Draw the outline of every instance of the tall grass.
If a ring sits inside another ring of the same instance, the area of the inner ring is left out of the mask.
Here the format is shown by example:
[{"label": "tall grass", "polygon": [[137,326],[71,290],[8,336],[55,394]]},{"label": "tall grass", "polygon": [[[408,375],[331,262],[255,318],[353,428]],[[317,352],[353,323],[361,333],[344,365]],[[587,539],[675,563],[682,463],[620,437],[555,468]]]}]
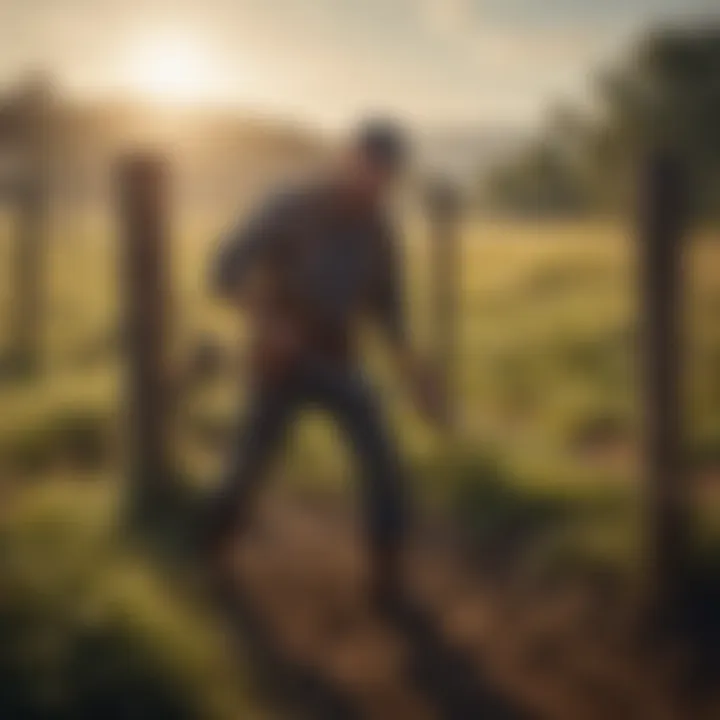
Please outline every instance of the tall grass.
[{"label": "tall grass", "polygon": [[[458,286],[460,309],[456,380],[464,443],[475,448],[492,447],[516,482],[570,488],[577,485],[633,485],[637,479],[637,300],[635,290],[635,253],[631,229],[616,223],[496,223],[472,221],[466,225]],[[119,404],[120,337],[115,239],[107,224],[90,233],[73,234],[72,224],[64,223],[52,240],[49,263],[50,298],[47,322],[47,373],[33,384],[0,383],[5,416],[0,424],[1,459],[40,457],[36,469],[53,462],[57,454],[41,448],[62,446],[70,436],[110,465]],[[714,319],[720,304],[720,245],[713,231],[705,231],[688,246],[686,406],[689,429],[688,446],[699,470],[710,472],[720,456],[720,328]],[[225,347],[241,347],[242,325],[231,310],[219,306],[208,295],[203,272],[224,218],[177,227],[172,249],[174,360],[181,364],[197,338],[213,337]],[[242,397],[242,377],[228,365],[225,372],[181,402],[176,448],[184,464],[200,477],[212,477],[221,457],[218,442],[208,446],[207,437],[225,439]],[[292,481],[321,484],[326,490],[345,491],[348,467],[345,451],[326,422],[309,416],[292,444],[283,474]],[[377,384],[394,419],[407,459],[413,467],[433,466],[443,442],[415,416],[382,351],[371,341],[366,348]],[[417,343],[429,350],[432,269],[425,229],[413,218],[406,232],[408,306]],[[10,227],[0,223],[0,266],[9,277]],[[448,485],[439,478],[434,489],[431,480],[418,484],[418,491],[436,499]],[[5,319],[13,293],[3,284],[0,311]],[[9,342],[6,325],[0,346]]]}]

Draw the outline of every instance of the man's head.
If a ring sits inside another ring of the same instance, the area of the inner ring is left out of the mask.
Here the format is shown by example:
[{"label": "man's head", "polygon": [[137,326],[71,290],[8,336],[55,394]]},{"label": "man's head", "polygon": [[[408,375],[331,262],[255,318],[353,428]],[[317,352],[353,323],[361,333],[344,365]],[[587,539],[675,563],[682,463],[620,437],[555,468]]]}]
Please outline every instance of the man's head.
[{"label": "man's head", "polygon": [[399,125],[389,120],[376,119],[363,122],[355,132],[349,142],[342,166],[342,179],[348,191],[361,202],[374,203],[383,198],[404,170],[408,159],[408,142],[404,132]]}]

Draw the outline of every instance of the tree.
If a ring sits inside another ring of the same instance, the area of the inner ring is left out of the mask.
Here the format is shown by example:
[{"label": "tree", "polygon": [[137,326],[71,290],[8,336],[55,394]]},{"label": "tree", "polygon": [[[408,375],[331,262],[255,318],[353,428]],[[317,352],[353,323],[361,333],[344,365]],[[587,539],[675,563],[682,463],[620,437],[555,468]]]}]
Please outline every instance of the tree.
[{"label": "tree", "polygon": [[[566,107],[557,108],[551,113],[541,134],[517,160],[491,175],[488,194],[501,205],[524,211],[526,195],[517,189],[540,183],[544,189],[534,196],[548,212],[578,211],[578,207],[597,210],[618,209],[624,202],[639,159],[651,149],[661,147],[670,149],[681,158],[690,171],[698,208],[707,214],[720,214],[720,85],[720,25],[706,27],[656,29],[639,42],[621,66],[602,75],[596,83],[598,110],[592,119],[585,120],[578,112]],[[555,156],[549,163],[548,147]]]}]

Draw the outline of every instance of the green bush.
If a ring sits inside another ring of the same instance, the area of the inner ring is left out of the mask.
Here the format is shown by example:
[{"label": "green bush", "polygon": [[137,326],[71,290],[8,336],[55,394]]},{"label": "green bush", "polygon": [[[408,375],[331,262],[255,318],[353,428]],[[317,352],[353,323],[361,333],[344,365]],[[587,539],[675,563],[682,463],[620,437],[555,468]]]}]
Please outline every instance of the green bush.
[{"label": "green bush", "polygon": [[534,544],[539,537],[564,525],[568,517],[569,507],[561,498],[541,493],[519,486],[505,466],[492,455],[466,454],[459,456],[452,471],[452,509],[455,517],[470,543],[482,553],[504,559],[514,558]]},{"label": "green bush", "polygon": [[634,532],[635,503],[626,486],[591,485],[535,483],[518,477],[491,453],[460,453],[450,475],[451,506],[457,524],[482,568],[497,571],[522,582],[547,584],[572,578],[590,580],[604,585],[615,584],[636,561],[633,549],[638,544]]},{"label": "green bush", "polygon": [[0,464],[13,471],[23,473],[36,473],[49,470],[60,464],[77,468],[96,469],[107,460],[112,450],[113,438],[112,420],[105,409],[93,407],[71,406],[60,406],[39,417],[33,417],[5,431],[0,439]]},{"label": "green bush", "polygon": [[112,513],[108,490],[75,486],[57,485],[35,489],[8,514],[0,525],[0,716],[9,720],[45,718],[74,720],[108,718],[203,720],[248,717],[248,706],[240,693],[231,660],[217,630],[188,597],[167,586],[144,560],[134,555],[114,532],[110,532]]}]

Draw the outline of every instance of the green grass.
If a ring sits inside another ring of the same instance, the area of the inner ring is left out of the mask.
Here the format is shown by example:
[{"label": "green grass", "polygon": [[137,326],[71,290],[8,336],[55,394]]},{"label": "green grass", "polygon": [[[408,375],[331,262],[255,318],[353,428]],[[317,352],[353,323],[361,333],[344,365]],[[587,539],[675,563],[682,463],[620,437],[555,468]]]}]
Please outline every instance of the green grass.
[{"label": "green grass", "polygon": [[[396,425],[416,497],[426,509],[446,515],[486,560],[524,568],[528,576],[605,567],[636,567],[639,547],[638,402],[634,249],[630,230],[614,223],[520,224],[474,222],[465,227],[459,291],[460,307],[456,386],[462,436],[451,445],[416,417],[382,350],[371,340],[366,348],[377,384]],[[204,708],[187,717],[227,717],[227,707],[239,707],[218,664],[221,653],[205,620],[165,587],[152,568],[112,536],[115,492],[107,478],[118,475],[122,391],[116,250],[111,231],[99,223],[90,235],[54,237],[49,256],[48,311],[43,373],[33,379],[0,378],[0,477],[16,485],[26,480],[84,475],[106,479],[92,484],[59,482],[26,491],[0,527],[3,563],[0,623],[17,641],[18,653],[6,644],[0,670],[0,690],[12,686],[15,700],[41,713],[59,702],[74,717],[91,717],[97,698],[117,698],[148,682],[148,716],[157,716],[177,699],[186,708]],[[689,455],[698,474],[720,478],[720,324],[720,242],[708,231],[694,239],[687,256],[686,411]],[[177,235],[172,249],[174,363],[185,364],[196,338],[209,336],[228,348],[239,345],[243,331],[234,315],[207,297],[203,272],[219,226],[197,222]],[[175,421],[177,459],[182,473],[204,486],[216,475],[242,393],[242,378],[227,370],[182,399]],[[299,426],[281,468],[281,481],[301,492],[351,494],[351,467],[346,449],[326,419],[312,414]],[[413,224],[407,234],[408,308],[419,347],[430,348],[431,266],[423,229]],[[8,318],[12,299],[10,226],[0,219],[0,348],[9,348]],[[720,493],[710,490],[699,495],[697,534],[704,549],[718,547]],[[73,686],[62,674],[70,657],[92,686]],[[57,684],[73,688],[73,697],[57,699]],[[167,694],[168,687],[183,690],[179,699]]]},{"label": "green grass", "polygon": [[115,520],[117,503],[112,483],[87,485],[58,478],[15,497],[13,508],[0,521],[0,673],[0,692],[7,717],[84,719],[101,717],[178,718],[202,720],[256,717],[240,669],[231,660],[229,649],[210,613],[176,580],[164,576],[120,532]]},{"label": "green grass", "polygon": [[[508,468],[508,475],[520,484],[569,488],[579,485],[634,485],[637,479],[637,396],[635,258],[631,229],[616,223],[470,223],[465,228],[459,283],[460,314],[456,384],[465,445],[472,448],[492,447]],[[58,448],[69,437],[93,446],[101,456],[119,417],[119,324],[116,250],[111,230],[98,223],[91,235],[56,237],[51,247],[48,332],[46,336],[46,373],[34,382],[1,384],[0,393],[6,413],[0,428],[1,455],[6,459],[21,458],[38,471],[55,461],[57,452],[43,452],[43,446]],[[689,422],[689,451],[699,467],[714,465],[720,453],[720,330],[713,320],[720,305],[720,244],[711,230],[696,236],[688,251],[686,408]],[[177,232],[172,250],[174,362],[183,363],[196,337],[210,335],[228,347],[236,346],[242,332],[234,315],[207,296],[203,271],[221,222],[205,223],[198,220]],[[219,461],[217,442],[209,449],[200,437],[220,437],[234,416],[241,380],[227,373],[216,382],[196,392],[182,404],[177,445],[183,464],[202,477],[211,477]],[[329,490],[344,490],[349,469],[344,449],[324,420],[310,417],[298,431],[283,473],[290,482],[318,484]],[[415,416],[382,351],[369,342],[368,351],[377,382],[397,425],[408,462],[415,468],[434,465],[444,443]],[[425,349],[430,345],[431,265],[424,228],[415,221],[408,226],[406,247],[409,306],[415,336]],[[0,223],[0,268],[9,273],[10,227]],[[2,282],[0,300],[4,318],[12,300],[12,286]],[[419,481],[420,491],[437,500],[444,488]],[[0,346],[10,343],[6,328]]]}]

